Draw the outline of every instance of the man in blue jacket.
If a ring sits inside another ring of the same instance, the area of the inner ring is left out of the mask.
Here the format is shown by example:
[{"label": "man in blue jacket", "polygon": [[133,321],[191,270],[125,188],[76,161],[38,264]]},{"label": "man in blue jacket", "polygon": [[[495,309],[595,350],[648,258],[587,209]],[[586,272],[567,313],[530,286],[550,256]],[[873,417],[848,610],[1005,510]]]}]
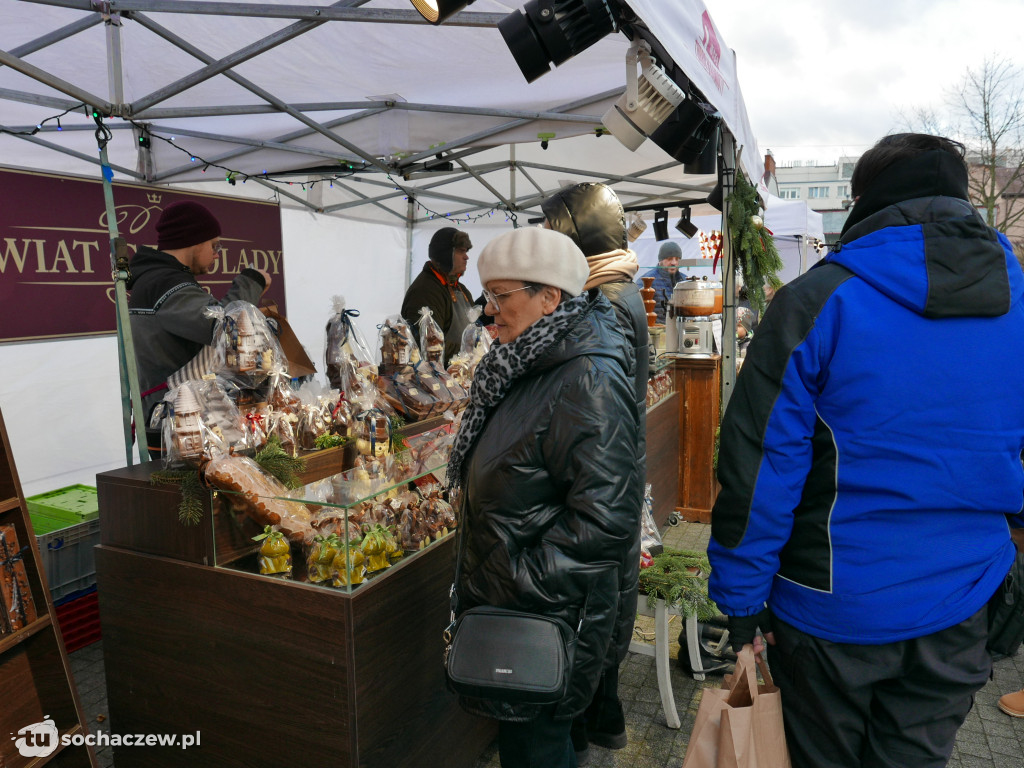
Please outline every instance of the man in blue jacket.
[{"label": "man in blue jacket", "polygon": [[[678,266],[682,255],[682,248],[676,243],[668,239],[659,247],[658,266],[646,271],[642,277],[654,277],[652,287],[655,291],[655,305],[654,310],[659,324],[665,324],[669,303],[675,286],[682,278],[678,270]],[[642,279],[637,281],[638,285],[642,285]]]},{"label": "man in blue jacket", "polygon": [[729,617],[734,647],[754,641],[758,626],[765,634],[771,668],[782,695],[788,740],[794,768],[869,767],[937,768],[945,766],[974,694],[988,679],[986,604],[1004,578],[1015,555],[1009,528],[1024,526],[1024,364],[1024,276],[1006,237],[987,227],[969,200],[962,145],[922,133],[885,136],[858,161],[851,182],[855,203],[839,242],[823,263],[779,290],[758,328],[723,421],[718,474],[722,488],[712,514],[711,596]]}]

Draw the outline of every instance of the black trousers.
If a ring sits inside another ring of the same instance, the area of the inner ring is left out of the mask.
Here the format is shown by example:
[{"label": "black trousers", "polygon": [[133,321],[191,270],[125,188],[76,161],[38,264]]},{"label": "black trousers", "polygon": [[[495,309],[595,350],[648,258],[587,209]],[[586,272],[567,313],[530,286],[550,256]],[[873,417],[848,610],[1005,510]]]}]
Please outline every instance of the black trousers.
[{"label": "black trousers", "polygon": [[768,658],[774,680],[781,690],[787,740],[794,768],[941,768],[947,764],[958,730],[972,706],[974,694],[987,682],[991,669],[991,659],[986,650],[987,614],[984,608],[964,622],[931,635],[882,645],[835,644],[809,635],[775,618],[773,624],[776,645],[768,647]]},{"label": "black trousers", "polygon": [[555,708],[552,704],[537,718],[528,722],[499,722],[498,741],[501,768],[577,768],[577,761],[570,737],[571,720],[556,720],[552,718]]}]

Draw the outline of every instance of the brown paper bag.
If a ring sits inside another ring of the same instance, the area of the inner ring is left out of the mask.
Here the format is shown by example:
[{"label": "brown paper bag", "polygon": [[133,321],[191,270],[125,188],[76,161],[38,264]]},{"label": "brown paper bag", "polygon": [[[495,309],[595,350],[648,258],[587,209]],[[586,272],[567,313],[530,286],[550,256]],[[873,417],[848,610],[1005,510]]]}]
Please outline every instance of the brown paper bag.
[{"label": "brown paper bag", "polygon": [[[791,765],[784,735],[781,695],[772,680],[767,666],[760,657],[755,658],[751,647],[745,647],[738,655],[734,674],[726,676],[721,689],[705,689],[701,701],[682,768],[787,768]],[[765,684],[757,684],[756,671],[759,667]]]}]

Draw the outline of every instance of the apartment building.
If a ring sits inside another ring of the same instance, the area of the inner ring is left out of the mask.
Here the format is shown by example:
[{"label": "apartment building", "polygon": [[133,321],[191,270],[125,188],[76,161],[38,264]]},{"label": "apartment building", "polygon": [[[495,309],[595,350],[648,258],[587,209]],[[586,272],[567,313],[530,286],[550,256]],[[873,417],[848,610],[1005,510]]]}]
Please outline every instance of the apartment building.
[{"label": "apartment building", "polygon": [[850,180],[857,157],[843,156],[832,164],[820,165],[813,161],[794,161],[776,165],[775,173],[781,199],[803,199],[812,210],[822,213],[824,233],[828,243],[836,242],[843,224],[847,217],[851,201]]}]

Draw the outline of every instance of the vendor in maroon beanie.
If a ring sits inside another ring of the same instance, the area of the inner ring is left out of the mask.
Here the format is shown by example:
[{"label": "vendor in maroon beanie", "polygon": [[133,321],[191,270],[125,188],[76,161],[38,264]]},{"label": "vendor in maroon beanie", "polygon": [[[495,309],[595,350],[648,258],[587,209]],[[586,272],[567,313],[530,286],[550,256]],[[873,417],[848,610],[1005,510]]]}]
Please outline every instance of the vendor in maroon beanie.
[{"label": "vendor in maroon beanie", "polygon": [[[185,201],[172,204],[163,211],[156,225],[158,236],[157,249],[141,245],[130,262],[129,310],[144,410],[148,421],[151,409],[164,398],[167,378],[187,364],[212,340],[215,322],[203,314],[206,307],[240,300],[256,303],[272,282],[266,271],[249,268],[243,269],[233,281],[224,298],[219,301],[199,285],[194,276],[208,273],[221,250],[219,222],[207,208],[197,202]],[[148,436],[151,452],[159,449],[159,430]]]}]

